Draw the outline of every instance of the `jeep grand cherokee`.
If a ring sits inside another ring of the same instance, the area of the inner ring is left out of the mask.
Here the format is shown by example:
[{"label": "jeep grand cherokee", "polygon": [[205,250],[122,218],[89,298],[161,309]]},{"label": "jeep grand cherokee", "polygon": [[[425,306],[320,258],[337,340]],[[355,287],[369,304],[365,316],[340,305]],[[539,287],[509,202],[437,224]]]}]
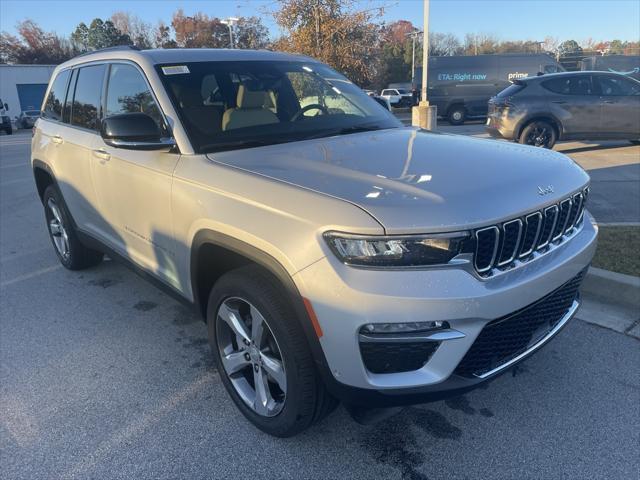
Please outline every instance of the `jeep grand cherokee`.
[{"label": "jeep grand cherokee", "polygon": [[146,50],[119,48],[78,56],[56,68],[33,134],[32,165],[51,240],[61,264],[72,271],[97,265],[105,254],[123,260],[177,298],[193,305],[203,316],[223,384],[240,411],[259,428],[277,437],[296,434],[329,413],[340,400],[350,406],[376,407],[428,401],[461,393],[497,376],[541,347],[569,321],[579,305],[578,288],[595,250],[596,228],[585,208],[589,179],[583,170],[562,154],[525,146],[434,133],[403,126],[390,113],[337,72],[311,58],[274,52],[241,50]]}]

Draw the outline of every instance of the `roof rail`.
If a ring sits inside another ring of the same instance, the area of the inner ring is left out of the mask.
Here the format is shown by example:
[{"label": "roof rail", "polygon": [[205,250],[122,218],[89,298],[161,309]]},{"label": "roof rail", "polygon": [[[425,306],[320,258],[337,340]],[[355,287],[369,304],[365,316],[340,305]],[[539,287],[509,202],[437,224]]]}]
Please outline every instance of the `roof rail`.
[{"label": "roof rail", "polygon": [[102,52],[116,51],[125,50],[129,50],[140,51],[140,48],[133,45],[120,45],[84,52],[73,58],[75,58]]}]

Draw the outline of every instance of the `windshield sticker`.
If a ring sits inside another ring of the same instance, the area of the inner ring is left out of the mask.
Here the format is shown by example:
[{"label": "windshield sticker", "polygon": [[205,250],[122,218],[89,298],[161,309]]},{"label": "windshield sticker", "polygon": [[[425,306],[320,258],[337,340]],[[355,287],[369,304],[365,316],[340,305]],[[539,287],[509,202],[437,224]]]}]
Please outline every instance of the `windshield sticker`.
[{"label": "windshield sticker", "polygon": [[179,65],[177,66],[164,66],[163,65],[162,70],[165,75],[187,74],[191,73],[186,65]]}]

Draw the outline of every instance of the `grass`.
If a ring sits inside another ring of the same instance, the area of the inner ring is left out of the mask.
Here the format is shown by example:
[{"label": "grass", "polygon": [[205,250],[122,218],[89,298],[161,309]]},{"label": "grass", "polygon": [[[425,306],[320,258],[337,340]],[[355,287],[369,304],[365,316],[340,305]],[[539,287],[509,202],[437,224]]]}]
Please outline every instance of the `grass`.
[{"label": "grass", "polygon": [[597,251],[593,261],[593,266],[604,269],[635,276],[640,276],[640,227],[600,227],[599,232]]}]

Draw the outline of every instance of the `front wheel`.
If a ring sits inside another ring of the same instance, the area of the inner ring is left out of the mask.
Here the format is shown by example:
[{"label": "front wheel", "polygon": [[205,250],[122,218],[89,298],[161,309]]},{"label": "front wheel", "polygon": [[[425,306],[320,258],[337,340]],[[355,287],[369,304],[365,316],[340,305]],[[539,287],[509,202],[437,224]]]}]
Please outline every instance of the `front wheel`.
[{"label": "front wheel", "polygon": [[557,134],[555,129],[549,122],[538,120],[530,123],[525,127],[520,136],[518,143],[539,147],[550,149],[555,145],[557,138]]},{"label": "front wheel", "polygon": [[448,114],[448,120],[450,124],[455,125],[460,125],[464,123],[466,119],[466,109],[461,105],[459,106],[454,106],[449,109]]},{"label": "front wheel", "polygon": [[103,253],[88,248],[81,243],[76,233],[72,224],[71,219],[63,199],[57,188],[53,184],[44,191],[43,200],[46,220],[50,238],[55,249],[57,255],[62,265],[69,270],[80,270],[99,264],[103,258]]},{"label": "front wheel", "polygon": [[270,274],[258,267],[248,266],[227,273],[214,285],[209,297],[207,319],[209,339],[222,381],[235,404],[249,421],[265,432],[278,437],[288,437],[297,434],[328,414],[338,404],[326,391],[317,373],[305,336],[285,295],[277,285],[277,281]]}]

